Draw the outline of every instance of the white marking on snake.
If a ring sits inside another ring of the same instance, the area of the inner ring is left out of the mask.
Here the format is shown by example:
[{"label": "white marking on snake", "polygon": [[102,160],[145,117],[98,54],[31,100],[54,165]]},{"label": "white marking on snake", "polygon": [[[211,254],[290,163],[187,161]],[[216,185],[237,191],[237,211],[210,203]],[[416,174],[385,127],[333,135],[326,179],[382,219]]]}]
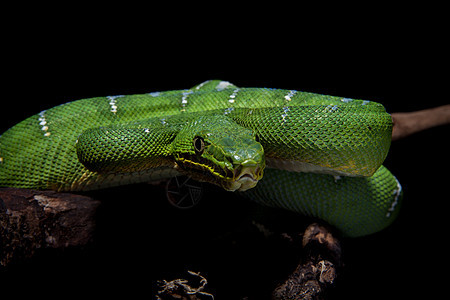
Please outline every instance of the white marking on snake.
[{"label": "white marking on snake", "polygon": [[220,81],[216,87],[216,90],[220,91],[226,88],[231,85],[233,85],[230,82],[226,81]]},{"label": "white marking on snake", "polygon": [[147,95],[149,95],[153,97],[155,97],[159,96],[161,92],[152,92]]},{"label": "white marking on snake", "polygon": [[117,96],[108,96],[107,99],[109,100],[109,104],[111,108],[111,110],[110,111],[115,114],[117,113],[117,107],[118,109],[116,99],[120,97],[123,97],[123,95],[119,95]]},{"label": "white marking on snake", "polygon": [[39,119],[38,117],[39,123],[39,124],[41,127],[42,125],[41,130],[45,132],[44,135],[45,136],[50,136],[50,132],[48,132],[49,127],[47,125],[47,121],[45,117],[45,114],[46,110],[39,112]]},{"label": "white marking on snake", "polygon": [[203,87],[203,86],[211,81],[212,80],[208,80],[200,84],[196,87],[196,90],[198,90]]},{"label": "white marking on snake", "polygon": [[226,108],[224,112],[224,115],[226,115],[232,112],[234,109],[233,107],[228,107],[230,108]]},{"label": "white marking on snake", "polygon": [[288,112],[290,111],[289,107],[283,107],[283,111],[284,113],[280,116],[282,116],[282,120],[284,124],[286,121],[286,117],[288,116]]},{"label": "white marking on snake", "polygon": [[287,100],[285,101],[289,101],[293,100],[290,98],[292,97],[298,92],[294,90],[290,90],[288,94],[285,96],[283,97]]},{"label": "white marking on snake", "polygon": [[193,93],[193,91],[189,90],[182,93],[182,102],[181,100],[182,107],[182,111],[185,111],[186,104],[188,103],[188,99],[187,101],[189,95]]},{"label": "white marking on snake", "polygon": [[394,212],[397,205],[399,201],[399,198],[401,194],[402,190],[402,188],[398,180],[395,178],[397,184],[397,188],[393,190],[392,195],[394,196],[394,200],[391,205],[391,206],[386,214],[387,219],[388,218],[390,217],[392,212]]},{"label": "white marking on snake", "polygon": [[236,96],[240,89],[238,88],[236,89],[235,89],[231,95],[228,97],[231,98],[227,101],[230,103],[234,103],[235,101]]},{"label": "white marking on snake", "polygon": [[370,103],[370,101],[364,100],[362,103],[362,105],[366,105]]},{"label": "white marking on snake", "polygon": [[338,181],[342,179],[342,177],[338,175],[333,175],[334,179],[334,182],[337,183],[338,183]]},{"label": "white marking on snake", "polygon": [[337,105],[330,104],[326,106],[327,111],[328,110],[335,111],[339,108],[338,107]]},{"label": "white marking on snake", "polygon": [[349,98],[342,98],[341,101],[345,103],[348,103],[353,101],[353,99]]}]

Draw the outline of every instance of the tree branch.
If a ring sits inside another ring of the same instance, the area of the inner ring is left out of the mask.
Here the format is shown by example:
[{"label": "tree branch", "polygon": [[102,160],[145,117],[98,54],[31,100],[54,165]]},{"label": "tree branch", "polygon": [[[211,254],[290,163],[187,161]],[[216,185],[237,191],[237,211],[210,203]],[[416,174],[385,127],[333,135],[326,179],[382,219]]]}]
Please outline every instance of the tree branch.
[{"label": "tree branch", "polygon": [[434,127],[446,124],[450,124],[450,105],[445,105],[439,107],[417,111],[404,113],[405,112],[397,113],[392,113],[392,117],[394,125],[393,127],[392,140],[394,141],[424,130]]},{"label": "tree branch", "polygon": [[12,188],[0,188],[0,265],[4,266],[12,262],[31,257],[37,248],[64,248],[64,247],[85,245],[93,236],[95,221],[94,216],[100,202],[91,198],[74,194]]}]

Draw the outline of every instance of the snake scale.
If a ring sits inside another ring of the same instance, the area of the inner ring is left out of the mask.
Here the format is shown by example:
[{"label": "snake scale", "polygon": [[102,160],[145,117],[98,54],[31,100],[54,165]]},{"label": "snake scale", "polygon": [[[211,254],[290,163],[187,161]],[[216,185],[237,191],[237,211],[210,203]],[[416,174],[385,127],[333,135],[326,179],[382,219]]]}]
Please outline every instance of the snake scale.
[{"label": "snake scale", "polygon": [[188,89],[135,95],[124,95],[83,99],[59,105],[28,118],[9,129],[0,136],[0,186],[65,191],[83,191],[169,178],[183,173],[197,180],[213,183],[230,191],[239,191],[245,197],[268,206],[280,207],[323,219],[336,227],[346,236],[354,237],[374,233],[388,226],[398,213],[403,192],[398,181],[382,164],[389,150],[392,130],[392,119],[380,103],[290,90],[262,88],[240,88],[226,81],[210,80]]}]

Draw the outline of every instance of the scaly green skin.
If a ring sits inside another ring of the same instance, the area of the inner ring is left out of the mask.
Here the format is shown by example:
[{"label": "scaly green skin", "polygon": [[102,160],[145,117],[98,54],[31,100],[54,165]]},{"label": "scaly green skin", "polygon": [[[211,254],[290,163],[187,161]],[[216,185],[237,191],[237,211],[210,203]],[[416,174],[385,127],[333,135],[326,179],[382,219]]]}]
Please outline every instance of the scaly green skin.
[{"label": "scaly green skin", "polygon": [[[102,97],[79,100],[49,109],[27,119],[8,130],[0,138],[0,186],[62,190],[88,190],[171,177],[183,172],[198,179],[214,183],[230,190],[244,190],[254,187],[262,175],[266,160],[269,167],[298,171],[308,171],[351,176],[373,176],[369,184],[383,195],[374,193],[370,199],[376,200],[390,194],[391,203],[397,203],[400,197],[393,197],[398,182],[391,174],[388,180],[378,180],[380,171],[376,172],[385,158],[389,149],[392,126],[391,118],[379,103],[295,91],[258,88],[238,88],[228,82],[213,80],[201,84],[188,90],[153,93],[141,95]],[[363,184],[358,183],[361,178],[345,178],[357,182],[345,197],[354,200],[361,195]],[[286,190],[307,189],[311,186],[300,181],[283,185]],[[322,176],[327,175],[308,174],[318,187],[323,186]],[[333,225],[351,222],[353,217],[347,216]],[[325,194],[307,201],[325,200]],[[276,187],[266,179],[265,187]],[[390,183],[394,189],[385,189],[386,181]],[[321,217],[328,221],[325,210]],[[343,212],[351,211],[344,207]]]},{"label": "scaly green skin", "polygon": [[306,215],[322,219],[333,225],[344,235],[348,237],[358,237],[377,232],[387,227],[394,221],[398,214],[402,198],[402,188],[396,178],[382,165],[379,170],[371,177],[342,177],[323,174],[305,173],[296,173],[273,169],[266,170],[264,177],[256,187],[242,194],[245,197],[263,205],[274,207],[280,207]]}]

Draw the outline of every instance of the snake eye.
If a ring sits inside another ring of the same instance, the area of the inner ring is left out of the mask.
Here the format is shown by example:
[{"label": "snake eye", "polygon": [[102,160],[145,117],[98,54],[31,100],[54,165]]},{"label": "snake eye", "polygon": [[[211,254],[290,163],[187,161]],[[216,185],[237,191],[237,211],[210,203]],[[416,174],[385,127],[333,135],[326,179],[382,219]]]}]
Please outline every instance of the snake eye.
[{"label": "snake eye", "polygon": [[195,137],[193,141],[193,143],[194,149],[197,154],[202,154],[204,150],[205,146],[205,144],[203,138],[199,137]]}]

